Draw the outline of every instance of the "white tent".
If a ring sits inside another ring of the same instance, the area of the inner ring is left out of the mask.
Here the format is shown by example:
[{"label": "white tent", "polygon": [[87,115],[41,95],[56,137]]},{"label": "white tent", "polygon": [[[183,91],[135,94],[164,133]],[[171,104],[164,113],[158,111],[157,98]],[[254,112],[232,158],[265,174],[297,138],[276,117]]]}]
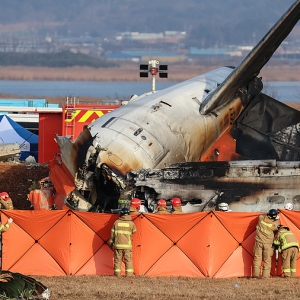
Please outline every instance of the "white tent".
[{"label": "white tent", "polygon": [[17,123],[12,120],[12,119],[5,115],[0,115],[0,144],[17,143],[20,147],[21,155],[19,160],[23,161],[30,155],[34,156],[37,162],[38,158],[38,136],[35,134],[29,131]]}]

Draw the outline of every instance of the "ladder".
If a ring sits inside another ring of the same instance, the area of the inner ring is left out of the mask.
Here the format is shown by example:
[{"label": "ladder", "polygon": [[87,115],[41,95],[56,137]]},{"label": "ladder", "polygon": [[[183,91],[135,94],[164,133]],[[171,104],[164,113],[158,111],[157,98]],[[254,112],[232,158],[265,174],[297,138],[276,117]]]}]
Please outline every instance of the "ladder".
[{"label": "ladder", "polygon": [[73,142],[74,141],[75,131],[75,123],[76,107],[76,103],[79,103],[79,98],[71,97],[67,97],[66,105],[65,122],[65,135],[70,136],[70,138]]}]

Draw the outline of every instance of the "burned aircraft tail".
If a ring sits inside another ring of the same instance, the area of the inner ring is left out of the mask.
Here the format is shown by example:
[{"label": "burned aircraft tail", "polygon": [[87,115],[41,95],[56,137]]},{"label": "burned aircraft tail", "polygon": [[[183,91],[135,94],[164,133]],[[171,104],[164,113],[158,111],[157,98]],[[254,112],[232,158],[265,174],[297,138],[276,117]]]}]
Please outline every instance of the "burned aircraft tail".
[{"label": "burned aircraft tail", "polygon": [[242,112],[231,132],[236,141],[236,152],[248,159],[274,159],[282,161],[293,161],[300,160],[300,111],[294,109],[262,93]]},{"label": "burned aircraft tail", "polygon": [[270,30],[251,52],[248,55],[232,72],[216,90],[207,96],[200,106],[200,114],[207,114],[217,107],[226,102],[234,96],[236,92],[254,79],[260,72],[263,67],[270,59],[283,40],[286,38],[298,21],[300,17],[300,0],[297,0],[289,9]]}]

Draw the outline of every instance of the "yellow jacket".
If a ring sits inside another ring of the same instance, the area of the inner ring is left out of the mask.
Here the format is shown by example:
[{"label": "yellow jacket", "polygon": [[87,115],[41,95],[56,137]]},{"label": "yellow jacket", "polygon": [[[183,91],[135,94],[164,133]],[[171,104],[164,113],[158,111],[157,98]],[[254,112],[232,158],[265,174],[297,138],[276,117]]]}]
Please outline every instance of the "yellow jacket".
[{"label": "yellow jacket", "polygon": [[287,249],[293,247],[297,247],[299,250],[299,246],[298,241],[294,234],[288,229],[284,227],[281,227],[278,231],[276,235],[274,240],[274,244],[279,246],[278,249],[279,252],[281,252]]},{"label": "yellow jacket", "polygon": [[115,249],[131,249],[132,247],[132,242],[131,235],[135,233],[136,231],[136,227],[132,220],[130,215],[123,215],[125,216],[121,216],[118,220],[116,220],[111,230],[111,235],[109,243],[114,246]]},{"label": "yellow jacket", "polygon": [[8,230],[10,228],[10,224],[8,223],[5,225],[4,225],[0,223],[0,232],[4,232]]},{"label": "yellow jacket", "polygon": [[278,223],[277,221],[270,218],[265,214],[259,216],[258,221],[256,228],[256,233],[255,240],[266,244],[273,244],[274,236],[274,232],[277,231],[277,227]]}]

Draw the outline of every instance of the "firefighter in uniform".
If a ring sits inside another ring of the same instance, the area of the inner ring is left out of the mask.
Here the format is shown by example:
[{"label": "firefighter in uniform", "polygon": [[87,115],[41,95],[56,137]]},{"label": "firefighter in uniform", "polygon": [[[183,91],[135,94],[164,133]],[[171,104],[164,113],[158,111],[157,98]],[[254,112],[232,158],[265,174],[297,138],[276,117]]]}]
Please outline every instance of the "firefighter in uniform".
[{"label": "firefighter in uniform", "polygon": [[133,198],[131,201],[130,206],[130,214],[140,214],[140,212],[139,212],[141,204],[141,200],[137,198]]},{"label": "firefighter in uniform", "polygon": [[132,239],[131,235],[136,232],[136,227],[131,218],[129,210],[126,208],[122,208],[121,210],[119,219],[115,221],[115,222],[111,230],[111,235],[109,243],[111,248],[114,247],[114,276],[121,276],[121,270],[122,260],[124,259],[126,274],[126,276],[133,276],[134,272],[132,258]]},{"label": "firefighter in uniform", "polygon": [[278,248],[279,253],[281,253],[282,259],[282,266],[285,278],[286,277],[296,277],[296,268],[299,249],[299,244],[297,239],[294,234],[290,231],[289,227],[283,225],[279,225],[277,234],[275,235],[274,244],[276,248]]},{"label": "firefighter in uniform", "polygon": [[181,214],[183,213],[182,209],[181,200],[178,198],[172,198],[170,202],[171,202],[172,208],[172,214]]},{"label": "firefighter in uniform", "polygon": [[171,214],[167,211],[167,207],[166,202],[164,199],[160,199],[157,203],[157,210],[156,214]]},{"label": "firefighter in uniform", "polygon": [[253,265],[254,267],[253,278],[259,278],[260,274],[261,265],[262,259],[264,263],[262,275],[262,278],[270,278],[271,263],[271,259],[274,251],[273,246],[274,236],[274,232],[277,231],[278,222],[277,220],[279,219],[277,209],[270,209],[267,214],[263,214],[259,216],[258,221],[256,228],[255,244],[253,250],[254,254],[254,258]]},{"label": "firefighter in uniform", "polygon": [[14,209],[12,200],[11,199],[8,193],[6,192],[1,192],[0,195],[0,209],[3,209],[10,210]]}]

